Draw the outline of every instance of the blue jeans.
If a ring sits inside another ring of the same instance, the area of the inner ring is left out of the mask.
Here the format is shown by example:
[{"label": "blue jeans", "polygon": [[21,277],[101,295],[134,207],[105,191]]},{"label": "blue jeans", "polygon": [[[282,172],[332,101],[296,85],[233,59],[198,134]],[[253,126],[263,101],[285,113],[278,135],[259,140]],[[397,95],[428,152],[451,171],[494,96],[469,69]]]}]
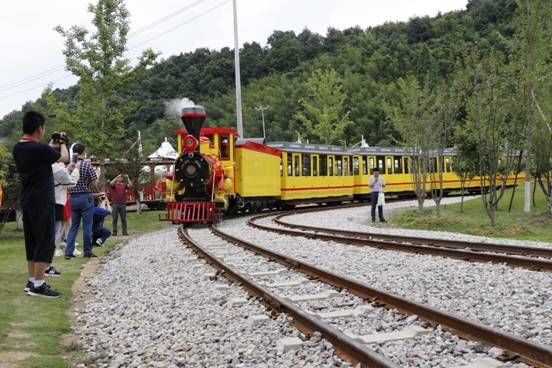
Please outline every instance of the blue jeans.
[{"label": "blue jeans", "polygon": [[99,239],[101,239],[102,243],[103,245],[108,238],[111,236],[111,232],[109,229],[102,227],[97,227],[93,232],[93,241],[95,242]]},{"label": "blue jeans", "polygon": [[66,255],[72,256],[75,248],[75,240],[80,226],[81,218],[83,222],[83,243],[84,255],[92,254],[92,234],[93,216],[94,200],[92,194],[88,193],[76,193],[71,195],[71,227],[67,238]]}]

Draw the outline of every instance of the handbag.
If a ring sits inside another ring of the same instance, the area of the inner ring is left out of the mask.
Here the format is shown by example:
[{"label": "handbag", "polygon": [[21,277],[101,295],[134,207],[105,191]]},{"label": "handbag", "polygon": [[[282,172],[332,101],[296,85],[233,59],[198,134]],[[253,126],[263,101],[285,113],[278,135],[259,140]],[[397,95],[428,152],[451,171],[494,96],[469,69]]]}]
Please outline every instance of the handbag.
[{"label": "handbag", "polygon": [[377,206],[383,206],[385,203],[385,199],[384,192],[379,192],[378,197]]}]

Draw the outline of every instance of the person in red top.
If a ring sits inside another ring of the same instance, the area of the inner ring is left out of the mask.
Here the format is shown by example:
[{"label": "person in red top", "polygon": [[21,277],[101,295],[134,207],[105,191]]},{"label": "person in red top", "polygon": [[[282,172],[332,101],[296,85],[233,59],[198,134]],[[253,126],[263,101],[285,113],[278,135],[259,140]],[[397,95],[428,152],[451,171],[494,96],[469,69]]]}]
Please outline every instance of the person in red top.
[{"label": "person in red top", "polygon": [[112,208],[113,228],[112,235],[117,237],[117,226],[119,214],[121,218],[123,235],[128,235],[127,228],[126,214],[127,192],[132,186],[132,182],[127,174],[121,173],[110,182],[111,192]]}]

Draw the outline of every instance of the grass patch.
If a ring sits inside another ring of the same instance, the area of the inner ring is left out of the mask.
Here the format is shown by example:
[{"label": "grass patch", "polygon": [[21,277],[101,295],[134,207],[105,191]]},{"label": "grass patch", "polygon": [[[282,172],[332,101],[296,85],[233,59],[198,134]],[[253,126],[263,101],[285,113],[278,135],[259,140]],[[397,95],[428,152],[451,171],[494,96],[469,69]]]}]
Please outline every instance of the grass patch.
[{"label": "grass patch", "polygon": [[[0,233],[0,352],[1,360],[15,367],[22,368],[40,367],[63,368],[67,366],[61,354],[65,352],[77,352],[80,348],[78,344],[69,344],[63,352],[60,343],[61,337],[71,329],[67,313],[72,297],[71,289],[73,282],[77,279],[86,260],[80,257],[67,261],[61,257],[55,257],[54,264],[62,273],[61,277],[47,279],[47,282],[62,293],[62,297],[55,300],[28,296],[23,290],[26,282],[26,263],[24,250],[23,233],[15,230],[15,224],[9,222]],[[140,214],[128,213],[127,219],[131,236],[169,226],[158,221],[158,212],[151,211]],[[105,255],[122,242],[123,238],[110,238],[106,247],[93,249],[98,256]],[[82,231],[76,239],[81,244]],[[82,251],[82,245],[78,249]]]},{"label": "grass patch", "polygon": [[508,190],[499,204],[497,214],[497,223],[495,227],[490,226],[490,222],[485,210],[481,199],[475,199],[464,202],[464,212],[460,212],[460,203],[441,206],[441,215],[438,217],[434,208],[427,209],[421,212],[417,210],[407,210],[403,212],[397,212],[391,219],[394,224],[405,228],[456,232],[474,235],[539,241],[552,242],[552,217],[546,213],[546,200],[539,188],[536,193],[536,205],[530,214],[523,213],[523,201],[524,195],[523,186],[517,188],[511,212],[507,212],[512,189]]}]

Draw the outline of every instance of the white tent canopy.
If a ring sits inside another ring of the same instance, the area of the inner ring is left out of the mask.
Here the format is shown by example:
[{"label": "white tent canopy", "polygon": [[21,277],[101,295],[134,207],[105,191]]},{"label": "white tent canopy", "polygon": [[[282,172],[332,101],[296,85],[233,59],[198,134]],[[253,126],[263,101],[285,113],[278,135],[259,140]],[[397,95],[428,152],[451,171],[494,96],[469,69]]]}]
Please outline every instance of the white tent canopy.
[{"label": "white tent canopy", "polygon": [[174,160],[178,157],[178,153],[177,152],[167,140],[166,136],[164,141],[161,145],[155,152],[148,156],[149,159],[170,159]]}]

